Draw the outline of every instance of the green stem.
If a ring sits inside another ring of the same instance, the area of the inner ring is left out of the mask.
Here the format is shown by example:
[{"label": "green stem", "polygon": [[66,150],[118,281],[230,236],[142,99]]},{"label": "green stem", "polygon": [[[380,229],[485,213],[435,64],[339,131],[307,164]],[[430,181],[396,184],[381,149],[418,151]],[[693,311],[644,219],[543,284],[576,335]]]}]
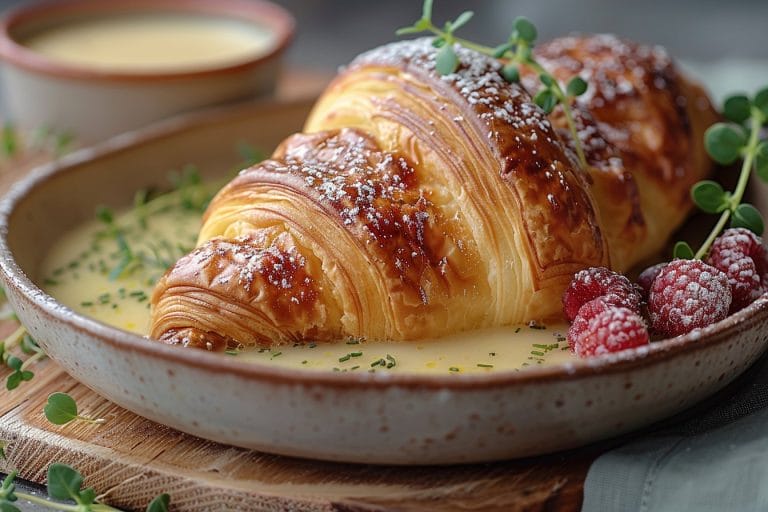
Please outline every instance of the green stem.
[{"label": "green stem", "polygon": [[4,351],[3,358],[5,361],[7,358],[8,351],[17,345],[21,340],[26,332],[27,332],[24,326],[20,325],[14,332],[3,340],[3,347]]},{"label": "green stem", "polygon": [[14,494],[19,498],[41,506],[57,510],[76,512],[82,511],[79,505],[71,505],[54,502],[26,493],[16,491]]},{"label": "green stem", "polygon": [[707,238],[694,256],[695,259],[702,259],[708,252],[715,240],[724,228],[726,223],[740,203],[746,190],[759,141],[759,133],[763,120],[762,113],[756,108],[752,106],[752,112],[750,126],[750,137],[747,145],[744,149],[744,157],[737,185],[733,193],[730,198],[729,208],[723,211],[720,218]]},{"label": "green stem", "polygon": [[26,370],[26,369],[37,361],[38,361],[46,357],[46,355],[42,350],[37,352],[22,363],[21,370]]}]

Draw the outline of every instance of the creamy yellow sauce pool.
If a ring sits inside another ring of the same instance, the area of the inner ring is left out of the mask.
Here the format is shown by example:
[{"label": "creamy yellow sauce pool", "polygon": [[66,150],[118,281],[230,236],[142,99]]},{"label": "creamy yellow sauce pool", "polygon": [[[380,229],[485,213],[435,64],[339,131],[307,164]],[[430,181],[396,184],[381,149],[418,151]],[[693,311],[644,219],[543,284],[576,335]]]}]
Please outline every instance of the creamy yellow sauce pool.
[{"label": "creamy yellow sauce pool", "polygon": [[197,69],[240,62],[263,53],[275,42],[270,29],[235,20],[219,19],[200,16],[165,14],[124,15],[80,20],[47,29],[24,40],[23,45],[52,59],[66,63],[107,70],[140,71]]},{"label": "creamy yellow sauce pool", "polygon": [[[154,283],[168,264],[193,247],[200,224],[200,209],[185,207],[181,197],[177,193],[163,196],[141,207],[115,215],[111,224],[96,218],[63,236],[57,241],[44,262],[45,289],[61,302],[78,312],[119,328],[146,335],[149,325],[149,299]],[[561,363],[573,359],[564,337],[568,326],[562,325],[524,325],[478,332],[469,332],[443,339],[408,342],[341,341],[337,343],[309,343],[263,349],[246,349],[221,356],[264,362],[280,366],[339,371],[396,371],[458,374],[522,369],[533,366]],[[133,257],[131,265],[125,265],[126,246]],[[115,235],[118,229],[124,242]]]}]

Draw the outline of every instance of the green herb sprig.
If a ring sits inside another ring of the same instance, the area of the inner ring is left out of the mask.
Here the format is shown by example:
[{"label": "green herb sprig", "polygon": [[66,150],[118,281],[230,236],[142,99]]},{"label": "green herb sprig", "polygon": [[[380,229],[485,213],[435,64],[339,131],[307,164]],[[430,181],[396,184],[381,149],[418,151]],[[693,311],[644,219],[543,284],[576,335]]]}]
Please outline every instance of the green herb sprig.
[{"label": "green herb sprig", "polygon": [[[89,487],[83,488],[84,478],[77,470],[68,465],[60,463],[53,463],[47,470],[47,493],[54,501],[42,498],[38,496],[18,491],[15,482],[18,472],[13,471],[5,478],[0,486],[0,512],[22,512],[15,503],[21,499],[50,509],[71,512],[102,512],[121,511],[116,508],[100,502],[95,490]],[[165,512],[169,511],[170,495],[162,494],[153,499],[146,508],[146,512]]]},{"label": "green herb sprig", "polygon": [[28,335],[26,330],[23,326],[19,326],[13,333],[0,342],[0,362],[12,370],[6,379],[6,389],[9,391],[16,389],[23,382],[32,380],[34,376],[33,372],[27,369],[29,365],[10,351],[18,345],[21,345],[24,351],[24,342],[25,338],[29,338],[32,343],[34,343]]},{"label": "green herb sprig", "polygon": [[768,124],[768,87],[761,89],[752,99],[745,95],[736,95],[728,97],[724,102],[723,115],[728,121],[714,124],[706,130],[704,140],[706,149],[711,158],[722,165],[730,165],[741,159],[742,163],[736,187],[732,192],[725,191],[719,183],[709,180],[697,182],[691,189],[692,200],[700,209],[707,213],[720,214],[719,219],[706,239],[695,253],[687,242],[677,242],[674,248],[674,257],[686,259],[702,259],[707,255],[714,241],[730,220],[730,226],[748,229],[761,236],[765,227],[765,223],[759,211],[751,204],[742,201],[752,172],[761,180],[768,183],[768,138],[760,138],[761,129]]},{"label": "green herb sprig", "polygon": [[96,419],[78,414],[78,408],[75,400],[69,394],[62,392],[55,392],[50,395],[44,408],[44,413],[48,421],[56,425],[64,425],[76,420],[94,424],[102,424],[107,421],[101,417]]},{"label": "green herb sprig", "polygon": [[467,24],[475,14],[471,11],[464,11],[454,20],[446,22],[442,29],[432,21],[433,0],[424,0],[421,18],[412,25],[397,30],[396,35],[407,35],[427,32],[435,36],[432,44],[439,49],[435,63],[437,72],[444,76],[453,73],[458,69],[459,61],[454,48],[455,44],[500,60],[505,63],[500,74],[509,82],[514,83],[520,80],[520,66],[526,66],[536,72],[542,87],[534,96],[534,102],[549,115],[557,105],[561,105],[579,162],[585,170],[588,165],[575,123],[571,105],[573,100],[586,92],[588,85],[579,75],[571,78],[565,87],[536,60],[532,52],[538,33],[536,27],[531,21],[523,17],[517,17],[513,22],[513,29],[507,41],[495,47],[486,46],[455,36],[456,31]]}]

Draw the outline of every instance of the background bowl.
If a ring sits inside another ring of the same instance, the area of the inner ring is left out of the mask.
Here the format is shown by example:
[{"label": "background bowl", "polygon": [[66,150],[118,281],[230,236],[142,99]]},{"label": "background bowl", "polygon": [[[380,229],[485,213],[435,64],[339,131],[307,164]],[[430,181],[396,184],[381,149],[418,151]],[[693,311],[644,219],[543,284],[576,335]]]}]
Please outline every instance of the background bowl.
[{"label": "background bowl", "polygon": [[[273,91],[278,74],[280,57],[293,35],[294,23],[290,14],[276,5],[260,0],[88,0],[65,0],[22,7],[9,13],[0,25],[0,55],[4,59],[3,92],[6,114],[21,126],[29,128],[51,128],[72,133],[81,141],[95,141],[182,112],[205,106],[268,94]],[[262,53],[238,62],[226,62],[197,69],[159,69],[142,71],[108,70],[66,63],[47,57],[24,46],[21,41],[31,34],[74,21],[147,13],[168,13],[234,20],[266,28],[272,33],[272,42]]]},{"label": "background bowl", "polygon": [[768,297],[763,297],[745,309],[701,331],[624,352],[557,365],[473,375],[437,375],[335,372],[281,368],[213,353],[163,345],[74,313],[41,290],[40,262],[59,234],[92,217],[97,205],[130,206],[136,189],[162,185],[168,170],[193,162],[207,177],[222,176],[240,160],[234,146],[241,139],[266,150],[273,148],[284,136],[299,129],[310,106],[307,102],[242,107],[121,136],[93,149],[82,150],[35,172],[16,185],[0,204],[0,278],[16,314],[48,354],[71,375],[111,401],[142,416],[204,438],[273,453],[348,462],[395,464],[441,464],[500,460],[563,450],[634,430],[685,409],[725,386],[754,362],[768,346]]}]

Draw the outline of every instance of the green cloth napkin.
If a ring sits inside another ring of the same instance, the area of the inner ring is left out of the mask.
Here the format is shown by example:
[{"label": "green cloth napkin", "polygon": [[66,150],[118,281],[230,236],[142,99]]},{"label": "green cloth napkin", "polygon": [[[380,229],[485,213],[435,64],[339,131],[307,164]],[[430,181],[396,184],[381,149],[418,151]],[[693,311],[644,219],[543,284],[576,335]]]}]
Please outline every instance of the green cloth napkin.
[{"label": "green cloth napkin", "polygon": [[585,484],[583,512],[768,512],[768,388],[768,356],[764,356],[744,376],[717,397],[717,405],[681,422],[674,422],[639,440],[635,440],[598,458],[590,468]]}]

